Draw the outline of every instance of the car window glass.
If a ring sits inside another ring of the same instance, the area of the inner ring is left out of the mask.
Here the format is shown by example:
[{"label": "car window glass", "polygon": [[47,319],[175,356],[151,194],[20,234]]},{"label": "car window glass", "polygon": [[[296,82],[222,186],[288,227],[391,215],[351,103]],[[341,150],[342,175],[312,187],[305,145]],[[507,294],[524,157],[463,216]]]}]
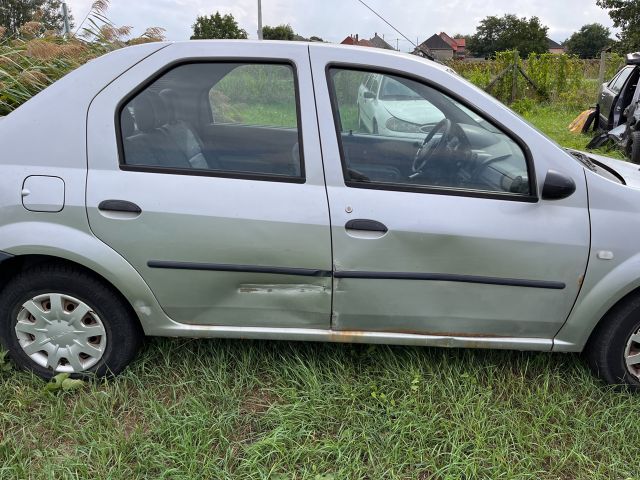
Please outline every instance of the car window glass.
[{"label": "car window glass", "polygon": [[390,77],[383,77],[382,86],[379,99],[392,101],[395,100],[415,100],[420,99],[419,95],[405,85]]},{"label": "car window glass", "polygon": [[372,75],[367,75],[363,83],[365,89],[369,90],[371,89]]},{"label": "car window glass", "polygon": [[615,93],[619,93],[622,89],[633,69],[628,67],[623,69],[610,87]]},{"label": "car window glass", "polygon": [[262,176],[281,178],[286,181],[304,178],[299,137],[297,98],[293,67],[285,64],[247,64],[231,63],[197,63],[181,65],[165,73],[129,100],[120,112],[121,162],[130,167],[143,167],[147,169],[182,170],[186,173],[231,176],[249,175],[258,179]]},{"label": "car window glass", "polygon": [[378,93],[378,89],[380,80],[378,75],[372,75],[372,81],[370,87],[371,92],[375,95]]},{"label": "car window glass", "polygon": [[619,71],[619,72],[615,74],[613,78],[608,82],[607,86],[611,88],[619,77],[621,75],[622,71]]},{"label": "car window glass", "polygon": [[230,72],[209,90],[209,99],[214,123],[235,123],[296,128],[296,110],[294,90],[294,80],[290,65],[241,65]]},{"label": "car window glass", "polygon": [[345,183],[350,186],[380,186],[386,189],[441,188],[512,194],[516,196],[527,196],[531,193],[526,157],[522,149],[512,138],[485,118],[447,95],[425,84],[388,74],[376,74],[381,86],[377,102],[364,97],[361,85],[367,73],[353,69],[331,68],[329,78],[338,135],[342,151]]}]

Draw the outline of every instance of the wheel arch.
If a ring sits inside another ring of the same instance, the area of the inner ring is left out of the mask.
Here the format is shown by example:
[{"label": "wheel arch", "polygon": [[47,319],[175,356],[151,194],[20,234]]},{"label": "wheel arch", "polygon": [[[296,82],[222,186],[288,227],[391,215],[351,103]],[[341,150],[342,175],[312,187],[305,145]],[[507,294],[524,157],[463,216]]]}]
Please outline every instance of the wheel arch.
[{"label": "wheel arch", "polygon": [[0,264],[0,288],[3,288],[14,275],[35,264],[45,261],[66,263],[87,272],[102,281],[123,298],[133,311],[146,334],[156,323],[170,321],[160,306],[152,292],[140,274],[118,253],[90,233],[67,226],[42,222],[26,222],[7,225],[0,229],[0,251],[11,256]]},{"label": "wheel arch", "polygon": [[38,265],[47,264],[52,264],[70,267],[83,272],[99,281],[109,288],[112,292],[122,300],[136,320],[136,324],[142,329],[142,325],[138,316],[132,304],[112,282],[96,271],[91,269],[80,263],[58,256],[43,254],[25,254],[9,256],[0,263],[0,293],[18,274]]},{"label": "wheel arch", "polygon": [[562,352],[580,352],[587,346],[588,342],[611,313],[630,298],[640,295],[640,254],[636,254],[615,268],[602,278],[589,285],[585,285],[567,321],[555,336],[553,351]]}]

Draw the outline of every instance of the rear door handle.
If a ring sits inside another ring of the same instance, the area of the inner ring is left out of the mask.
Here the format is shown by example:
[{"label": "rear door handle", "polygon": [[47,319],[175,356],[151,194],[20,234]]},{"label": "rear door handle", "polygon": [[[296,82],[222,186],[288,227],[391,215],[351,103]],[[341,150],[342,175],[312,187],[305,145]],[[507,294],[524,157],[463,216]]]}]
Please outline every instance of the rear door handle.
[{"label": "rear door handle", "polygon": [[100,211],[113,212],[123,212],[127,213],[140,214],[142,211],[140,207],[136,204],[130,201],[122,200],[111,199],[109,200],[105,200],[99,203],[98,208]]},{"label": "rear door handle", "polygon": [[386,233],[389,229],[382,223],[374,220],[366,219],[354,219],[347,222],[345,226],[346,230],[358,230],[362,231],[375,232]]}]

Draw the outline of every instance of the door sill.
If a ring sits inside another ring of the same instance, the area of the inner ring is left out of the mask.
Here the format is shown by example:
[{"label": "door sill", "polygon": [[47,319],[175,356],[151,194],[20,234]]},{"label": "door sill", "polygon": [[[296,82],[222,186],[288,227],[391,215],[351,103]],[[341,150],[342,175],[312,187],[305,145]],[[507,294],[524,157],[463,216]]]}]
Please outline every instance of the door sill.
[{"label": "door sill", "polygon": [[253,339],[272,340],[303,341],[405,345],[462,348],[478,348],[541,351],[551,351],[554,340],[545,338],[505,337],[495,336],[474,336],[435,334],[434,335],[406,333],[367,331],[348,331],[302,328],[218,326],[181,324],[176,322],[166,325],[148,326],[145,333],[152,336],[207,338]]}]

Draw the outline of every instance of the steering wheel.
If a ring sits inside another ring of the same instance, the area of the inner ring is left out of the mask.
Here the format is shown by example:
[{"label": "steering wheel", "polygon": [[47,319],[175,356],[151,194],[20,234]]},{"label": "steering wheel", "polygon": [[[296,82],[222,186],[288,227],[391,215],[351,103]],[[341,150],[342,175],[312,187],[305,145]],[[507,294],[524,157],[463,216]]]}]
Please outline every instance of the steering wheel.
[{"label": "steering wheel", "polygon": [[[451,120],[445,118],[434,126],[425,139],[415,155],[412,166],[412,171],[415,173],[421,173],[425,166],[435,154],[437,152],[445,145],[451,133],[453,124]],[[441,133],[440,138],[435,140],[434,139],[437,133]]]}]

